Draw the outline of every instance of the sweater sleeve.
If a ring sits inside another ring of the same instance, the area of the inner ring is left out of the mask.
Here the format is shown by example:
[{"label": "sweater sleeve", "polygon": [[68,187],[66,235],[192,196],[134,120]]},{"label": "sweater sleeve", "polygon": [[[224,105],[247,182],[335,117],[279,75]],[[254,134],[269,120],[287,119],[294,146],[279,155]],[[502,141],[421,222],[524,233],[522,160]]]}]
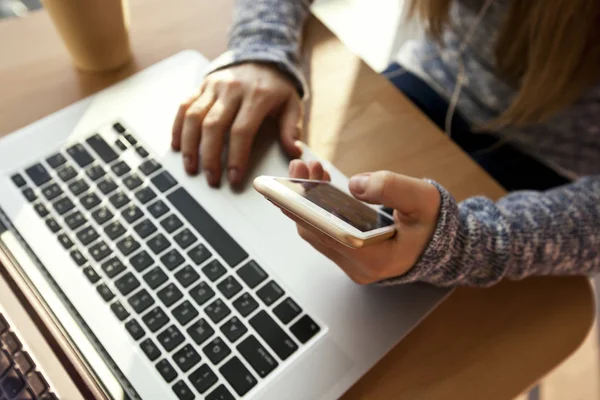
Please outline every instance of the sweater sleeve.
[{"label": "sweater sleeve", "polygon": [[433,238],[417,264],[405,275],[381,282],[386,285],[418,281],[426,282],[439,286],[490,286],[504,278],[516,280],[535,275],[584,275],[600,271],[600,176],[588,176],[570,184],[544,192],[522,191],[510,194],[495,202],[483,197],[472,197],[458,204],[444,188],[434,182],[442,196],[441,211]]},{"label": "sweater sleeve", "polygon": [[307,85],[304,77],[299,67],[299,63],[302,28],[310,10],[310,6],[313,0],[236,0],[233,23],[229,33],[229,41],[228,50],[213,61],[208,71],[210,73],[223,68],[244,62],[252,61],[272,63],[293,80],[302,98],[307,94]]}]

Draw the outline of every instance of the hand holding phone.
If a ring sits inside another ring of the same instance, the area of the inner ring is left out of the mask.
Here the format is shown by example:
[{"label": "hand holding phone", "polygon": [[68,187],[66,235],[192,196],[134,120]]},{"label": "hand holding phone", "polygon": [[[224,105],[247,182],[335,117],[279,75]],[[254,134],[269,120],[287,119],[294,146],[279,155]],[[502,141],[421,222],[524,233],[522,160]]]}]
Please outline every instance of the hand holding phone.
[{"label": "hand holding phone", "polygon": [[[404,274],[414,266],[427,248],[436,230],[441,201],[440,192],[434,185],[423,180],[383,171],[354,176],[349,182],[350,196],[329,184],[329,176],[320,163],[295,160],[290,163],[290,179],[267,177],[256,178],[255,185],[258,191],[282,209],[283,213],[296,222],[299,235],[316,249],[334,262],[356,283],[368,284]],[[394,218],[363,203],[382,205],[395,209]]]}]

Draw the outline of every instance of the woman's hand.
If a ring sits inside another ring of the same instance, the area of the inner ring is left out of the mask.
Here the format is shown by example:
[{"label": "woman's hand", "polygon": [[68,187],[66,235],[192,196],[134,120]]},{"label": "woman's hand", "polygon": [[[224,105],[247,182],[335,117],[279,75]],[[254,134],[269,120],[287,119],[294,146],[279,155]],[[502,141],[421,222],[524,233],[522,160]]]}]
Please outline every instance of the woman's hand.
[{"label": "woman's hand", "polygon": [[[392,238],[386,241],[359,249],[350,248],[311,227],[293,215],[284,210],[285,214],[296,222],[300,236],[307,241],[316,249],[334,262],[356,283],[367,284],[402,275],[409,271],[418,260],[430,241],[436,228],[441,200],[440,193],[435,186],[425,181],[385,171],[373,172],[375,173],[357,175],[350,180],[349,187],[351,192],[357,199],[370,203],[395,208],[394,217],[398,233]],[[322,180],[330,180],[329,175],[318,162],[305,163],[299,160],[295,160],[290,163],[290,176],[294,178]]]},{"label": "woman's hand", "polygon": [[302,152],[294,143],[301,138],[302,104],[296,89],[291,80],[287,78],[273,66],[267,64],[245,63],[210,73],[203,82],[198,93],[181,104],[174,123],[172,137],[172,149],[182,152],[185,170],[190,174],[196,174],[201,166],[210,185],[216,186],[220,183],[222,170],[221,159],[222,149],[229,133],[229,146],[227,162],[228,181],[234,185],[239,184],[246,174],[250,152],[256,133],[266,117],[273,116],[278,118],[281,138],[284,149],[293,157],[298,157]]}]

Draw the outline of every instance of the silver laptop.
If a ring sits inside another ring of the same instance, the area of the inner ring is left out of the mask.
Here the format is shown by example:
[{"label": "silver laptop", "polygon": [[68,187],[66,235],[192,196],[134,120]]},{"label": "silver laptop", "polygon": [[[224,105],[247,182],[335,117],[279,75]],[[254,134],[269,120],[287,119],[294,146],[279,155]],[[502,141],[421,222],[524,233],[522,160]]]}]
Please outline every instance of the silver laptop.
[{"label": "silver laptop", "polygon": [[[186,51],[175,55],[111,87],[5,137],[0,142],[0,243],[14,271],[43,306],[46,321],[93,392],[107,398],[156,399],[337,399],[446,297],[449,291],[420,284],[389,288],[355,285],[340,269],[298,237],[294,224],[249,186],[242,191],[209,188],[202,177],[188,177],[182,168],[180,155],[170,151],[171,126],[180,101],[200,83],[209,62],[198,52]],[[275,141],[264,140],[256,150],[251,175],[287,175],[288,160]],[[346,187],[346,178],[330,164],[334,184]],[[303,158],[315,158],[307,148]]]}]

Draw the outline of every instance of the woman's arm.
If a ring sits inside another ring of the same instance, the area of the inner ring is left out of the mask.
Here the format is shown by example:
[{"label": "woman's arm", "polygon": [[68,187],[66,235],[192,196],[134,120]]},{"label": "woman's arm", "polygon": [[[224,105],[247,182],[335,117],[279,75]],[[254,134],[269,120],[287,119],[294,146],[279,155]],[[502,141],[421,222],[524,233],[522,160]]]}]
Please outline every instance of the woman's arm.
[{"label": "woman's arm", "polygon": [[481,197],[474,197],[457,204],[446,190],[438,186],[442,195],[441,212],[433,238],[418,263],[407,273],[399,277],[386,280],[385,284],[418,281],[425,281],[439,286],[463,285],[490,286],[503,278],[518,279],[533,275],[563,275],[588,274],[600,270],[600,176],[589,176],[581,179],[571,184],[544,192],[522,191],[508,195],[497,202]]},{"label": "woman's arm", "polygon": [[244,62],[252,61],[272,63],[293,80],[301,96],[307,93],[307,87],[302,73],[298,67],[302,28],[307,17],[312,0],[236,0],[233,25],[230,31],[228,51],[223,54],[213,62],[212,71]]}]

